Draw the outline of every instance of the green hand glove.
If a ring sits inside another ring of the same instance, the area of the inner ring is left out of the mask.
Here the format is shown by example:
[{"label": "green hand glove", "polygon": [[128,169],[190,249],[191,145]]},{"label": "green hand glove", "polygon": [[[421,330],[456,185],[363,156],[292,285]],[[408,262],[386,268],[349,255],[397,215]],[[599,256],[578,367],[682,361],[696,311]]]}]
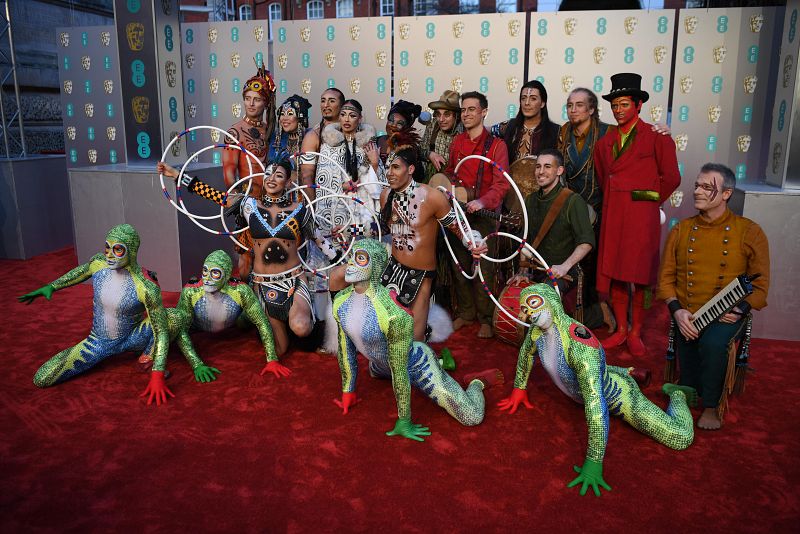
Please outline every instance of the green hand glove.
[{"label": "green hand glove", "polygon": [[195,378],[197,382],[210,382],[216,380],[217,376],[213,373],[222,373],[218,369],[204,365],[201,365],[194,369]]},{"label": "green hand glove", "polygon": [[440,354],[440,360],[442,368],[447,371],[454,371],[456,368],[456,362],[454,358],[450,349],[445,347],[442,350]]},{"label": "green hand glove", "polygon": [[18,301],[24,303],[29,304],[35,300],[38,296],[44,296],[47,300],[51,300],[52,296],[55,291],[55,289],[50,283],[34,291],[21,296],[17,297]]},{"label": "green hand glove", "polygon": [[566,486],[570,488],[582,483],[580,493],[581,497],[585,495],[589,486],[591,486],[596,496],[601,496],[599,485],[607,491],[611,491],[611,489],[602,478],[602,463],[586,459],[582,467],[574,466],[574,470],[580,475]]},{"label": "green hand glove", "polygon": [[425,440],[419,436],[429,436],[431,433],[428,428],[417,424],[413,424],[410,419],[398,419],[394,428],[394,429],[386,433],[387,436],[402,436],[414,440],[422,442]]}]

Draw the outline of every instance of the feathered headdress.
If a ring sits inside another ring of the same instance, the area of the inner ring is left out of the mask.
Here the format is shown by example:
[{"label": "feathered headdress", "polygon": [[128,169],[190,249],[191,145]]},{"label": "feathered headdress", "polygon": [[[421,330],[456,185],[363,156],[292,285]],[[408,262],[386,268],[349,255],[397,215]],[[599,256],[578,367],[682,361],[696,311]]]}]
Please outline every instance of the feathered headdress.
[{"label": "feathered headdress", "polygon": [[254,57],[257,68],[257,73],[247,81],[244,85],[242,92],[243,96],[248,91],[254,91],[258,93],[268,102],[274,99],[276,87],[273,77],[266,68],[263,62],[259,66]]}]

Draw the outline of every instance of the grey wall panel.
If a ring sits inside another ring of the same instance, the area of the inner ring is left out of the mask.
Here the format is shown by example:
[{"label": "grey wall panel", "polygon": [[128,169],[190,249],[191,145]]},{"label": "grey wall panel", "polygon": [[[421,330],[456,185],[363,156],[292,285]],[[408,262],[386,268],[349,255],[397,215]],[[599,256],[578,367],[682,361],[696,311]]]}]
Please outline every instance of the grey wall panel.
[{"label": "grey wall panel", "polygon": [[18,259],[23,257],[23,252],[20,235],[19,222],[17,215],[17,211],[12,164],[9,160],[0,162],[0,258]]},{"label": "grey wall panel", "polygon": [[753,337],[774,339],[800,340],[800,286],[796,283],[800,276],[800,192],[762,192],[758,190],[751,190],[746,192],[744,207],[744,216],[756,221],[763,229],[769,241],[771,265],[768,305],[765,309],[754,314]]},{"label": "grey wall panel", "polygon": [[105,237],[110,227],[124,222],[122,187],[120,173],[111,171],[98,172],[83,168],[74,168],[69,170],[69,183],[72,208],[76,255],[80,263],[86,262],[95,254],[103,251]]}]

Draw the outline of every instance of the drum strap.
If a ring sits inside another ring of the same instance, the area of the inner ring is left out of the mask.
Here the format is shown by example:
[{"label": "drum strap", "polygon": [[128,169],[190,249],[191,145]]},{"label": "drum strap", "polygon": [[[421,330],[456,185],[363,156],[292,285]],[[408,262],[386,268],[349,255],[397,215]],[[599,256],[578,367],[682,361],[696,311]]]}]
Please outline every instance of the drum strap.
[{"label": "drum strap", "polygon": [[547,234],[554,223],[556,218],[571,194],[572,194],[572,190],[567,187],[563,188],[550,207],[537,234],[531,244],[535,250]]},{"label": "drum strap", "polygon": [[[474,198],[479,198],[481,188],[484,169],[486,163],[480,160],[477,172],[475,188],[474,189]],[[482,156],[487,157],[495,137],[488,131],[484,144]]]}]

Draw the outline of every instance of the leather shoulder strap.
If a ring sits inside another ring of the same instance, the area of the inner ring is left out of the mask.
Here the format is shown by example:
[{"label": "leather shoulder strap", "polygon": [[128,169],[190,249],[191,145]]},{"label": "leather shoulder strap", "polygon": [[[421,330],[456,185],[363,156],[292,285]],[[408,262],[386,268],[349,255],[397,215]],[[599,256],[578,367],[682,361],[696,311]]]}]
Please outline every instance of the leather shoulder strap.
[{"label": "leather shoulder strap", "polygon": [[564,187],[554,201],[547,213],[537,234],[531,244],[536,249],[547,234],[554,223],[557,216],[572,193],[571,189]]}]

